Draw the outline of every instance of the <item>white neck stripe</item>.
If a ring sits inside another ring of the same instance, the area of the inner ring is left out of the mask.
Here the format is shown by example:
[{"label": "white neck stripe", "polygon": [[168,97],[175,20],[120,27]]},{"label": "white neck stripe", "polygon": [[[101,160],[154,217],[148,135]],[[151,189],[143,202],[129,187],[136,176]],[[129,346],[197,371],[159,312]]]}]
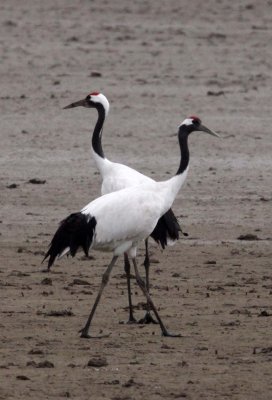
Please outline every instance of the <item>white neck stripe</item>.
[{"label": "white neck stripe", "polygon": [[91,100],[95,103],[99,103],[104,107],[106,115],[106,117],[109,111],[110,106],[108,101],[106,97],[101,93],[97,95],[91,95]]}]

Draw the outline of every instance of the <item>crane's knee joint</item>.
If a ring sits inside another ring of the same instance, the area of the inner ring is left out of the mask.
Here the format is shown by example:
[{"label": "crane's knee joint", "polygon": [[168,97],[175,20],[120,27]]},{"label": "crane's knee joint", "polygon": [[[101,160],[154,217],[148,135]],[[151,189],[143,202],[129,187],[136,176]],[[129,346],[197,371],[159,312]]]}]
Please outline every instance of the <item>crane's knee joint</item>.
[{"label": "crane's knee joint", "polygon": [[148,256],[146,256],[144,261],[144,265],[145,269],[148,269],[150,265],[150,261]]}]

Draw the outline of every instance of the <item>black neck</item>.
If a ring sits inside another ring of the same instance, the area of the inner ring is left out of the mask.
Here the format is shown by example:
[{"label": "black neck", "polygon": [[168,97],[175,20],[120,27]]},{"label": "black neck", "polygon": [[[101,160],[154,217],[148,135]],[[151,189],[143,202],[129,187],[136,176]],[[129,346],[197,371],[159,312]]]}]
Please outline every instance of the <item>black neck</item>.
[{"label": "black neck", "polygon": [[102,141],[101,143],[103,126],[105,119],[105,110],[103,106],[99,104],[97,107],[98,115],[98,119],[95,126],[93,133],[92,140],[92,145],[93,149],[97,155],[98,155],[102,158],[105,158],[102,146]]},{"label": "black neck", "polygon": [[180,164],[177,172],[176,175],[182,174],[187,168],[189,164],[189,160],[190,154],[189,156],[188,139],[188,132],[184,130],[184,127],[181,127],[178,134],[180,149],[181,155]]}]

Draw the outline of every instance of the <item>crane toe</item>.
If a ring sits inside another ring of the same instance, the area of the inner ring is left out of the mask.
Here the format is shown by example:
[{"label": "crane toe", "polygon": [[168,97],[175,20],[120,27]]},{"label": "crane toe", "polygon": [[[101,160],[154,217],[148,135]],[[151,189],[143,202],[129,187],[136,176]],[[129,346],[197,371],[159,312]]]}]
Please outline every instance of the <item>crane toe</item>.
[{"label": "crane toe", "polygon": [[162,336],[165,337],[184,337],[180,334],[174,334],[167,331],[166,332],[162,332]]}]

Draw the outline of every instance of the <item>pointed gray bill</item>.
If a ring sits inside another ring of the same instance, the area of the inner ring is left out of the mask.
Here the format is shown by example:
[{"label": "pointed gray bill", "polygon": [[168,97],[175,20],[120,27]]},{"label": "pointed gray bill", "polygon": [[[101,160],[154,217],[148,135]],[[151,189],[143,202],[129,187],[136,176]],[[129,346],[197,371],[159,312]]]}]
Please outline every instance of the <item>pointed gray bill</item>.
[{"label": "pointed gray bill", "polygon": [[70,104],[70,105],[64,107],[63,109],[68,109],[81,106],[83,107],[87,107],[87,100],[85,99],[78,101]]},{"label": "pointed gray bill", "polygon": [[217,137],[221,138],[219,137],[221,136],[216,133],[212,131],[205,126],[201,124],[198,129],[200,131],[206,132],[207,133],[213,136]]}]

